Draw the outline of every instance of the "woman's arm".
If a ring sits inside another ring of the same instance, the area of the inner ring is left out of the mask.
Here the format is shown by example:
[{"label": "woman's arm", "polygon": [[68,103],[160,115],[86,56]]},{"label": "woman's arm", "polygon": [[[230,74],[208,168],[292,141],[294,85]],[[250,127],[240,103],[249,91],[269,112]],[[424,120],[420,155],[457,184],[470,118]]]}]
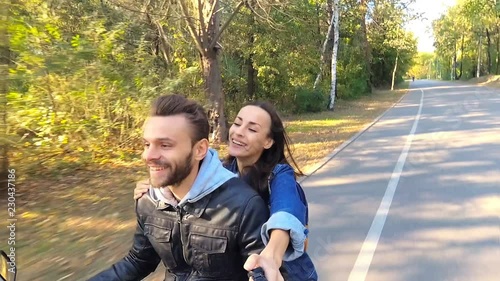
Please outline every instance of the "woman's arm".
[{"label": "woman's arm", "polygon": [[262,227],[261,235],[266,247],[262,253],[268,256],[272,256],[275,261],[285,260],[286,261],[295,259],[303,255],[307,231],[304,225],[306,221],[306,204],[302,201],[301,196],[297,188],[297,184],[295,178],[293,168],[288,165],[279,165],[275,170],[274,176],[270,184],[270,218]]},{"label": "woman's arm", "polygon": [[273,260],[279,268],[281,266],[285,253],[289,245],[290,241],[290,236],[289,232],[284,230],[278,229],[272,229],[271,232],[270,238],[268,243],[260,254],[260,255],[265,256]]}]

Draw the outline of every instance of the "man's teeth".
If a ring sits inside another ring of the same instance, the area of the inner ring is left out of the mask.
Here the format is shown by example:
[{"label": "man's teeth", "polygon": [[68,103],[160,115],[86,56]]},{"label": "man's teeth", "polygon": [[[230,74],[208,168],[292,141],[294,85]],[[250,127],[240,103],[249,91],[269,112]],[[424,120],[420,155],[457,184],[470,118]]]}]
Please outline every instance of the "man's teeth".
[{"label": "man's teeth", "polygon": [[159,171],[164,170],[164,167],[150,167],[150,170],[155,171]]}]

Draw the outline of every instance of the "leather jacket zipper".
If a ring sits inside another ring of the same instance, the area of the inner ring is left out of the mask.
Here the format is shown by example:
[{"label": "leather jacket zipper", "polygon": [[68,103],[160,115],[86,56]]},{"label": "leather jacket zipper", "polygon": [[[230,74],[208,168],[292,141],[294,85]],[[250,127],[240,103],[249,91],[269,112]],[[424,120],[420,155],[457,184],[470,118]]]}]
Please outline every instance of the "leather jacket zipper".
[{"label": "leather jacket zipper", "polygon": [[186,255],[187,255],[185,251],[185,245],[187,245],[187,241],[185,241],[183,232],[182,223],[182,209],[177,206],[177,217],[178,215],[177,221],[179,228],[180,237],[182,245],[182,252],[183,258],[186,264],[190,264],[187,262]]}]

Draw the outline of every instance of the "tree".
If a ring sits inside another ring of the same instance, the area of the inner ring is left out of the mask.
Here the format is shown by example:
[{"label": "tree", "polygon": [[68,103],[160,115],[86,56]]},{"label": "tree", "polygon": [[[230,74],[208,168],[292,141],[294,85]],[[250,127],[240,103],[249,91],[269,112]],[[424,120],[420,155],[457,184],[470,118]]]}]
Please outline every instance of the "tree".
[{"label": "tree", "polygon": [[359,0],[359,8],[360,14],[359,12],[360,34],[360,42],[362,46],[363,50],[365,66],[365,69],[368,75],[367,83],[367,87],[372,91],[373,85],[371,81],[372,77],[372,71],[371,66],[372,60],[372,56],[370,44],[368,40],[367,33],[367,29],[366,20],[368,13],[368,0]]},{"label": "tree", "polygon": [[334,32],[334,40],[332,53],[331,76],[331,86],[329,98],[329,104],[328,108],[333,111],[336,97],[337,75],[338,47],[339,49],[339,30],[340,26],[339,11],[339,0],[334,0],[334,4],[333,9],[334,15],[333,19],[334,27],[333,26]]},{"label": "tree", "polygon": [[[331,0],[245,1],[105,0],[78,1],[74,0],[18,0],[12,9],[13,20],[8,23],[11,33],[9,49],[12,62],[10,66],[9,105],[7,120],[14,136],[23,140],[9,155],[11,161],[24,160],[26,171],[45,175],[45,169],[65,169],[91,163],[105,163],[115,160],[126,161],[135,157],[140,146],[141,127],[149,101],[161,94],[179,92],[204,104],[223,128],[226,124],[224,118],[235,114],[241,104],[253,99],[261,99],[273,102],[283,114],[321,110],[329,107],[328,100],[355,98],[370,92],[370,80],[374,86],[390,85],[397,51],[390,43],[397,18],[403,18],[404,13],[384,13],[381,4],[388,3],[402,5],[403,1],[389,0],[372,1],[342,0],[335,3]],[[399,52],[396,81],[409,66],[408,51]],[[322,62],[324,76],[333,75],[316,83],[316,90],[311,89]],[[334,3],[343,20],[335,35],[335,24]],[[320,46],[325,37],[328,44],[323,53]],[[333,37],[337,44],[334,56]],[[226,136],[220,128],[219,138]],[[466,54],[469,38],[465,37]]]},{"label": "tree", "polygon": [[[325,40],[323,40],[321,51],[321,56],[319,66],[319,70],[314,81],[313,89],[317,89],[323,75],[324,70],[323,69],[324,65],[328,64],[328,58],[331,59],[331,55],[328,54],[330,51],[333,55],[333,45],[335,34],[335,14],[333,10],[335,6],[329,2],[333,2],[330,0],[328,3],[328,13],[326,13],[331,15],[329,20],[328,29],[326,33]],[[331,66],[331,61],[330,64]]]},{"label": "tree", "polygon": [[373,59],[372,66],[374,77],[374,82],[377,86],[382,85],[391,85],[391,90],[396,82],[401,79],[402,75],[408,71],[412,63],[412,59],[416,53],[416,41],[411,33],[404,31],[404,24],[413,16],[407,12],[407,7],[410,1],[382,0],[376,2],[372,16],[372,20],[368,27],[369,33],[369,38],[373,51]]},{"label": "tree", "polygon": [[0,181],[2,183],[0,190],[4,196],[7,185],[2,182],[8,179],[9,161],[8,155],[9,149],[9,143],[7,135],[8,134],[7,113],[8,106],[7,95],[9,91],[8,87],[9,79],[10,52],[8,30],[8,25],[10,6],[11,5],[10,0],[3,0],[0,4],[1,13],[0,14],[0,158],[1,156],[0,165]]},{"label": "tree", "polygon": [[226,118],[224,112],[224,97],[222,89],[221,70],[218,58],[220,47],[218,43],[220,37],[234,17],[245,3],[244,1],[237,2],[234,9],[229,15],[226,21],[222,25],[221,18],[220,0],[207,0],[203,1],[199,0],[186,3],[186,1],[180,1],[181,9],[190,34],[195,46],[201,57],[202,65],[202,70],[205,83],[205,89],[210,103],[211,111],[217,114],[210,119],[217,120],[216,129],[217,133],[216,138],[219,141],[223,141],[227,132],[226,123]]},{"label": "tree", "polygon": [[[480,75],[483,73],[489,74],[498,73],[500,50],[500,32],[499,28],[500,24],[499,10],[495,8],[495,1],[489,0],[461,0],[454,6],[449,8],[447,12],[440,18],[433,23],[433,30],[436,41],[436,52],[439,61],[449,63],[442,64],[451,75],[452,79],[469,78]],[[457,68],[459,63],[460,69]]]},{"label": "tree", "polygon": [[[335,17],[339,15],[332,11],[334,10],[333,5],[330,7],[332,8],[331,17],[328,25],[328,29],[326,33],[326,37],[323,42],[321,52],[320,65],[319,70],[314,83],[313,89],[317,89],[322,77],[324,70],[324,66],[328,61],[328,52],[333,52],[333,48],[334,44],[333,44],[335,37],[335,28],[336,24]],[[337,42],[338,45],[338,39]]]}]

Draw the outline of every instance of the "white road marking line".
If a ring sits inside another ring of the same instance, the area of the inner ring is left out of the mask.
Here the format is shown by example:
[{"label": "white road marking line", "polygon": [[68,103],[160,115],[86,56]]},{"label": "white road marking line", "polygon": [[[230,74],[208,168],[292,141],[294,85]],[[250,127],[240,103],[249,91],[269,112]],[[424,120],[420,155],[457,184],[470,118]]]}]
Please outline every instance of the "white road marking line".
[{"label": "white road marking line", "polygon": [[424,97],[424,91],[420,88],[421,94],[420,105],[411,130],[408,136],[404,147],[399,157],[395,167],[383,198],[372,223],[352,270],[347,281],[364,281],[368,272],[370,266],[382,231],[400,178],[416,129],[421,115]]}]

